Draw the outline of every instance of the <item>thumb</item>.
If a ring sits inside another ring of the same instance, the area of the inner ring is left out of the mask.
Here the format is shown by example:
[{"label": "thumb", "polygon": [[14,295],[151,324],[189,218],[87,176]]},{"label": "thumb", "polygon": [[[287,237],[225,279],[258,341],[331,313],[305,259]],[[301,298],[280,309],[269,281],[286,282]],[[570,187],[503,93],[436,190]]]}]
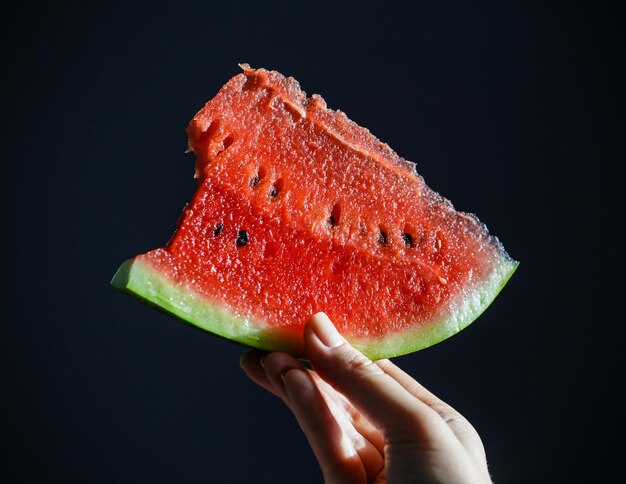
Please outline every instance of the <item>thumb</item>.
[{"label": "thumb", "polygon": [[367,419],[383,433],[388,443],[403,443],[428,440],[448,437],[449,430],[434,410],[410,393],[398,382],[352,346],[339,334],[330,320],[324,313],[317,313],[306,324],[304,334],[304,342],[309,360],[319,375],[339,392],[343,394]]}]

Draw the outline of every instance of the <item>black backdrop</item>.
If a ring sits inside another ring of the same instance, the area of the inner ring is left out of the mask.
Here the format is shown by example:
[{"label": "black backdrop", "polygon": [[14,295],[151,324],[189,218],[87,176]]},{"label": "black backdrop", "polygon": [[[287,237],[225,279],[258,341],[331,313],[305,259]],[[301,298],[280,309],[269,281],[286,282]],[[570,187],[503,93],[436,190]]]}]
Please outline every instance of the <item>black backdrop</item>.
[{"label": "black backdrop", "polygon": [[457,336],[425,351],[397,359],[397,363],[467,416],[481,432],[496,482],[603,482],[618,469],[620,406],[616,400],[623,377],[618,367],[621,325],[615,302],[623,287],[623,215],[617,208],[623,192],[617,173],[618,149],[623,147],[623,131],[611,119],[623,109],[616,27],[620,12],[600,3],[456,2],[348,4],[337,2],[205,2],[184,3],[55,2],[3,7],[2,173],[3,185],[3,322],[0,342],[2,470],[7,482],[319,482],[321,474],[294,420],[278,400],[249,383],[237,367],[242,349],[156,313],[107,286],[120,261],[164,244],[193,189],[193,155],[185,155],[187,120],[246,62],[294,76],[309,94],[316,92],[416,164],[429,185],[451,199],[460,210],[476,212],[522,266],[481,320]]}]

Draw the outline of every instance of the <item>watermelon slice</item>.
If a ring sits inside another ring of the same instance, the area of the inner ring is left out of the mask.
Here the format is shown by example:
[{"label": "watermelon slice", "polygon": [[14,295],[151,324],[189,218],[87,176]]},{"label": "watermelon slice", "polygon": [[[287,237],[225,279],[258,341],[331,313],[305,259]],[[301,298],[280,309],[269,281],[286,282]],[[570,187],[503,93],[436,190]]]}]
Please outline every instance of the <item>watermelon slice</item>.
[{"label": "watermelon slice", "polygon": [[242,65],[243,73],[232,78],[194,117],[187,128],[190,150],[196,154],[198,189],[179,220],[176,232],[165,248],[157,249],[124,262],[113,278],[112,285],[198,327],[234,341],[265,350],[279,350],[303,357],[302,334],[304,321],[319,310],[327,313],[342,334],[356,347],[373,359],[396,356],[422,349],[448,338],[474,321],[493,300],[518,266],[475,216],[455,211],[451,203],[427,187],[412,165],[340,111],[330,110],[318,94],[307,98],[297,82],[278,73]]}]

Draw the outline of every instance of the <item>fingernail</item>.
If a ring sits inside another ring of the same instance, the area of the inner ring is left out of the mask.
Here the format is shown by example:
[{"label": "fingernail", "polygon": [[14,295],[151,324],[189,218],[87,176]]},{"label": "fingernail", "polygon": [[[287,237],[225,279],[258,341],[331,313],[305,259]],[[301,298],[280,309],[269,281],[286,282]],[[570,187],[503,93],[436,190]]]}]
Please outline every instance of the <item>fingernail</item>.
[{"label": "fingernail", "polygon": [[331,321],[325,313],[321,312],[315,314],[311,319],[311,326],[315,335],[324,345],[330,348],[336,347],[344,343],[345,339],[339,334]]}]

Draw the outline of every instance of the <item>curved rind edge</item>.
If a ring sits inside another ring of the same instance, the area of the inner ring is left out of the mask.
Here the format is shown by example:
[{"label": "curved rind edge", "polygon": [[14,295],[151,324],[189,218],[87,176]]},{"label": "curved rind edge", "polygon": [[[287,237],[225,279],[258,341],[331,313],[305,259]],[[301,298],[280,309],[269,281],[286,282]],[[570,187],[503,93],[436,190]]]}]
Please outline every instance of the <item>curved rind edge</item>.
[{"label": "curved rind edge", "polygon": [[[229,340],[254,348],[270,351],[283,351],[301,358],[305,357],[301,342],[292,335],[286,335],[284,328],[274,328],[262,322],[242,317],[181,286],[174,284],[163,274],[141,259],[136,258],[125,261],[120,267],[111,281],[113,287],[128,293],[157,308],[192,325]],[[440,342],[461,331],[478,318],[494,300],[520,264],[504,254],[495,264],[489,278],[459,296],[457,301],[452,303],[447,314],[438,321],[429,323],[428,327],[419,326],[406,332],[373,339],[361,338],[349,340],[351,344],[373,360],[396,357],[423,349]]]},{"label": "curved rind edge", "polygon": [[373,360],[400,356],[430,347],[460,332],[477,319],[491,304],[518,268],[519,263],[503,253],[500,258],[494,263],[494,267],[487,279],[458,295],[457,299],[449,305],[449,309],[439,320],[430,322],[427,327],[420,327],[398,334],[390,335],[382,340],[355,339],[350,343]]},{"label": "curved rind edge", "polygon": [[238,316],[231,311],[216,304],[179,285],[173,284],[168,277],[159,272],[148,263],[138,257],[126,261],[121,265],[111,281],[111,285],[115,288],[128,293],[166,313],[194,326],[229,340],[251,347],[271,351],[279,350],[302,357],[301,343],[289,338],[284,334],[265,324]]}]

